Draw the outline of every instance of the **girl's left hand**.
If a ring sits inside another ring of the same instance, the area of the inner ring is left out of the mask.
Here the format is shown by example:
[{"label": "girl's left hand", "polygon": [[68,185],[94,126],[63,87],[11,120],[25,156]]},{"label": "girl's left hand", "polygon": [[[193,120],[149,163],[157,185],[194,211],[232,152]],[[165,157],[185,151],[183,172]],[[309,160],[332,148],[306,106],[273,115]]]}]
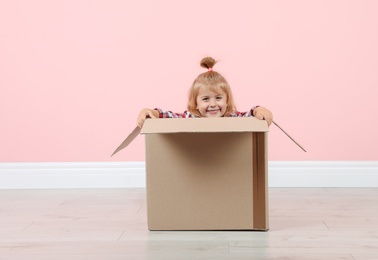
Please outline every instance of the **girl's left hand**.
[{"label": "girl's left hand", "polygon": [[271,111],[264,107],[260,106],[253,110],[253,116],[261,120],[266,120],[268,124],[268,126],[270,126],[273,120],[273,116]]}]

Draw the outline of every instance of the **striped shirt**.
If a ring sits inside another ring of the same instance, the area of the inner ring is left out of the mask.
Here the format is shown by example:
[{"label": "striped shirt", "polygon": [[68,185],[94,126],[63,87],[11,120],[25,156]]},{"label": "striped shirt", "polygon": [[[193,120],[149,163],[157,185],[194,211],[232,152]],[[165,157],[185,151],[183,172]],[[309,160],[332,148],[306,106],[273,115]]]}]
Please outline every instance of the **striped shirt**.
[{"label": "striped shirt", "polygon": [[[170,111],[163,110],[159,108],[155,108],[159,113],[159,118],[194,118],[199,117],[193,114],[188,111],[184,111],[183,113],[177,113]],[[253,107],[253,108],[246,112],[233,111],[228,117],[253,117],[253,110],[258,106]]]}]

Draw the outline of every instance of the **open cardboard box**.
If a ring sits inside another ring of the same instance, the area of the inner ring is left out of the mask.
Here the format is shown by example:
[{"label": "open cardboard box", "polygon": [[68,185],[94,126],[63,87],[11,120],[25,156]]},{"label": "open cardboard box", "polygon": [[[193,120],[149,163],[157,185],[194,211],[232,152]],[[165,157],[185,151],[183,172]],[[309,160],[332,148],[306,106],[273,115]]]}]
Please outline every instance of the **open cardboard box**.
[{"label": "open cardboard box", "polygon": [[[266,121],[257,119],[253,117],[226,117],[228,118],[156,119],[147,119],[140,133],[145,134],[146,156],[146,177],[148,228],[152,230],[268,230],[268,167],[267,150],[268,126]],[[115,153],[129,144],[139,133],[140,129],[136,128]]]}]

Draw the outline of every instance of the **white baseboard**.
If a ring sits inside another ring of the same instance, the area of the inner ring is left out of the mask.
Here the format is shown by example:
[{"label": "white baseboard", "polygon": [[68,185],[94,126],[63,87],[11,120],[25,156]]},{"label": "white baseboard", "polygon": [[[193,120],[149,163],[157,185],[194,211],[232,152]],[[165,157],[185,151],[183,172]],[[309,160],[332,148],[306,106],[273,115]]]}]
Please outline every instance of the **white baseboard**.
[{"label": "white baseboard", "polygon": [[378,161],[273,161],[269,163],[269,187],[378,187]]},{"label": "white baseboard", "polygon": [[[0,163],[0,189],[51,189],[74,188],[126,188],[145,187],[145,162],[81,162],[79,163]],[[269,187],[378,187],[378,161],[271,161],[268,163],[269,169]]]},{"label": "white baseboard", "polygon": [[77,163],[0,163],[0,189],[48,189],[71,188],[118,188],[145,187],[145,166],[144,162],[124,162],[120,163],[112,162],[81,162]]}]

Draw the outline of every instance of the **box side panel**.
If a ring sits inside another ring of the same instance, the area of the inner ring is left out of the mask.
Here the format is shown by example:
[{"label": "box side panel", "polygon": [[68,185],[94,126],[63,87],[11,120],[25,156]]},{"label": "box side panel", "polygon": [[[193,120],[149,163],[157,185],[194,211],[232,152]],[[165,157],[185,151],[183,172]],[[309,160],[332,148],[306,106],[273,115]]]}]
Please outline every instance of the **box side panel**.
[{"label": "box side panel", "polygon": [[253,133],[253,195],[254,229],[259,230],[269,230],[268,215],[268,174],[267,141],[268,133]]},{"label": "box side panel", "polygon": [[149,230],[238,230],[253,229],[252,166],[251,162],[252,154],[252,133],[201,133],[191,134],[181,133],[179,134],[149,134],[146,140],[146,149],[148,220]]},{"label": "box side panel", "polygon": [[265,215],[265,222],[266,220],[265,230],[268,230],[269,228],[269,189],[268,178],[269,174],[268,161],[268,132],[266,132],[262,134],[264,137],[263,143],[265,154],[265,159],[264,157],[265,165]]}]

